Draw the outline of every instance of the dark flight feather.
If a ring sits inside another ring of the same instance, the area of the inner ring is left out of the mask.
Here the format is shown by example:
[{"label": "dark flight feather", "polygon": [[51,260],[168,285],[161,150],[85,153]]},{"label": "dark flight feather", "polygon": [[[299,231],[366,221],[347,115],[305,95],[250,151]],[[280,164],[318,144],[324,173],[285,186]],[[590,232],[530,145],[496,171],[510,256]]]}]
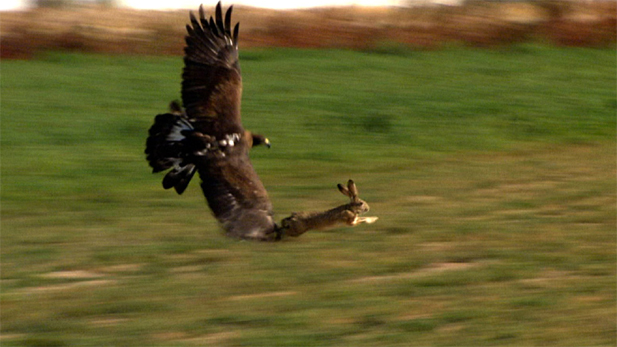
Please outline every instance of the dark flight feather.
[{"label": "dark flight feather", "polygon": [[225,23],[224,28],[225,26],[225,32],[228,37],[233,38],[230,28],[231,28],[231,15],[233,7],[234,6],[230,6],[226,12],[225,17]]},{"label": "dark flight feather", "polygon": [[238,48],[238,40],[239,26],[239,22],[235,25],[233,34],[232,39],[233,37],[233,44],[236,49]]}]

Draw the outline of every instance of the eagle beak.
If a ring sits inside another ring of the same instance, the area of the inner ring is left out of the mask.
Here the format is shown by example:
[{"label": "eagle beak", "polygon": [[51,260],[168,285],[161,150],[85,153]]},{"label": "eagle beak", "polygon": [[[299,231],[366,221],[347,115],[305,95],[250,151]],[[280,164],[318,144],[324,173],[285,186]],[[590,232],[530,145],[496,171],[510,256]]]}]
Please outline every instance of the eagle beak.
[{"label": "eagle beak", "polygon": [[266,138],[264,141],[264,145],[269,149],[271,148],[271,144],[269,140],[269,139]]}]

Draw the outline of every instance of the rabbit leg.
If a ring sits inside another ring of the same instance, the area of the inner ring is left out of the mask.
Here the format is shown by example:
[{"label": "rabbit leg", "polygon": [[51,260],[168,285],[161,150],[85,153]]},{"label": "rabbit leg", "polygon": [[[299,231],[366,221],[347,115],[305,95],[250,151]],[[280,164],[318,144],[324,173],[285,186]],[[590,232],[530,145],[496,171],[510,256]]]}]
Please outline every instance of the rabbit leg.
[{"label": "rabbit leg", "polygon": [[356,216],[352,222],[351,225],[355,226],[356,225],[362,223],[372,224],[378,220],[378,217],[362,217]]},{"label": "rabbit leg", "polygon": [[343,220],[347,225],[354,226],[359,222],[357,222],[358,218],[359,218],[357,214],[351,211],[347,210],[346,209],[343,213]]}]

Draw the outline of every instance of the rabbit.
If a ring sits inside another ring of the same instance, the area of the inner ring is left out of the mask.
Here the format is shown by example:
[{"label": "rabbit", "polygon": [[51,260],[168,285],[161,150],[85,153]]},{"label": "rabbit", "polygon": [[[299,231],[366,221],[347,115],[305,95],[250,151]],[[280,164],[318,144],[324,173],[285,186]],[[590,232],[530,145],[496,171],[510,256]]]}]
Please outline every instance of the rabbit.
[{"label": "rabbit", "polygon": [[355,226],[361,223],[373,224],[379,217],[360,217],[359,215],[363,214],[369,211],[369,205],[364,201],[359,198],[357,188],[354,182],[350,179],[345,187],[341,184],[336,185],[340,192],[350,198],[350,203],[322,212],[295,212],[289,217],[282,220],[279,229],[280,234],[283,234],[296,237],[312,229],[325,229],[336,226],[340,224],[345,224],[351,226]]}]

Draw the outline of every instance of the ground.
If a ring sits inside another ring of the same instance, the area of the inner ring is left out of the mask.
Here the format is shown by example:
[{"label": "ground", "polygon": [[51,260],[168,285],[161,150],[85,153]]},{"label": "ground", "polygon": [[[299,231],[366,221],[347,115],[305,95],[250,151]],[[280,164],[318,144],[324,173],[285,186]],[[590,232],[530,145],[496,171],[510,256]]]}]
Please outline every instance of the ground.
[{"label": "ground", "polygon": [[242,51],[244,81],[243,122],[247,128],[269,135],[273,149],[253,149],[251,158],[274,203],[277,219],[296,211],[330,208],[345,202],[335,184],[353,178],[378,221],[374,224],[309,233],[277,243],[240,242],[226,238],[209,213],[196,181],[180,196],[161,188],[161,175],[151,175],[143,153],[148,128],[157,113],[165,111],[169,101],[179,96],[181,58],[140,57],[51,53],[31,61],[3,61],[2,129],[1,340],[3,346],[141,345],[164,346],[310,345],[329,346],[491,345],[615,345],[615,245],[616,110],[615,49],[561,48],[524,44],[488,50],[454,48],[424,52],[400,48],[374,51],[267,49]]}]

